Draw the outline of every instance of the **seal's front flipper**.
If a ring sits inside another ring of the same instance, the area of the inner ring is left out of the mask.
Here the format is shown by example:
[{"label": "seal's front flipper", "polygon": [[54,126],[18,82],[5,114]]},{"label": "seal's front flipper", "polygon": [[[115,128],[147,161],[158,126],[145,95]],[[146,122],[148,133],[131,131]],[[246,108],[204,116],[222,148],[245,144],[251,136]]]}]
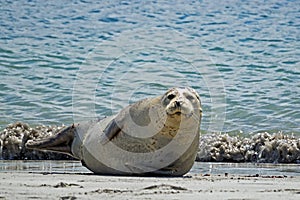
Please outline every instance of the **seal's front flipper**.
[{"label": "seal's front flipper", "polygon": [[111,120],[107,126],[103,131],[104,134],[101,137],[101,143],[104,144],[105,144],[110,141],[115,137],[121,132],[121,129],[118,124],[115,120],[114,118],[113,120]]},{"label": "seal's front flipper", "polygon": [[72,143],[75,135],[76,128],[75,124],[71,126],[66,128],[62,130],[57,134],[48,138],[42,139],[43,140],[31,141],[26,143],[26,148],[32,149],[43,150],[59,152],[73,156],[71,150]]},{"label": "seal's front flipper", "polygon": [[135,165],[129,163],[125,163],[125,167],[127,167],[127,169],[131,171],[132,175],[133,174],[144,176],[181,176],[184,174],[179,174],[171,167],[167,167],[160,169],[158,169],[152,166],[148,166],[139,164],[135,164]]}]

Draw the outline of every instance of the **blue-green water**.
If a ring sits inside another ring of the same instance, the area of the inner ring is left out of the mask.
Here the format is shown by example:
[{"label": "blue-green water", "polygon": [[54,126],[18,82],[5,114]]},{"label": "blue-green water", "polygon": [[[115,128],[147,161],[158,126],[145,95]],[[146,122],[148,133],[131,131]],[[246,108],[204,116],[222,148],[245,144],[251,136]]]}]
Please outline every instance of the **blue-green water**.
[{"label": "blue-green water", "polygon": [[9,123],[16,121],[24,121],[30,124],[68,124],[74,121],[85,120],[114,113],[126,105],[139,99],[163,93],[169,87],[186,85],[195,88],[201,96],[204,111],[202,131],[242,132],[247,133],[262,131],[282,131],[300,135],[300,68],[299,64],[300,52],[300,1],[295,0],[251,1],[108,1],[37,1],[21,0],[19,1],[1,1],[0,6],[0,128],[4,128]]}]

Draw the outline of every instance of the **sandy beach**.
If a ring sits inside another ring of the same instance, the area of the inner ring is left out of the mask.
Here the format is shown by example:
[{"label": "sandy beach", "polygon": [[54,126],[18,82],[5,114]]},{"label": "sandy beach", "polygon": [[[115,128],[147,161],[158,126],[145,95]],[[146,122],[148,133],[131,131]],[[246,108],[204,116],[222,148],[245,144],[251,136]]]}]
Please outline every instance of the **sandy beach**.
[{"label": "sandy beach", "polygon": [[286,199],[300,199],[300,176],[292,175],[288,172],[274,175],[254,173],[246,174],[222,173],[195,173],[192,171],[183,177],[172,178],[164,177],[141,177],[103,176],[95,175],[87,171],[66,170],[62,171],[56,170],[49,171],[49,168],[42,166],[43,169],[35,170],[21,168],[17,170],[16,169],[2,170],[0,173],[1,184],[0,185],[0,199],[119,199],[216,199]]}]

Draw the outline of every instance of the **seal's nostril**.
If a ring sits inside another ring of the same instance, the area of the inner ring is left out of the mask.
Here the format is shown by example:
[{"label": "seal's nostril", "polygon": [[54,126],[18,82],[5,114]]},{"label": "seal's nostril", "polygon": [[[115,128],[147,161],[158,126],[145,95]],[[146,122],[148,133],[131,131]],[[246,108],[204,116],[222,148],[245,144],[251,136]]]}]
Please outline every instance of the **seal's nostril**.
[{"label": "seal's nostril", "polygon": [[178,107],[180,107],[181,104],[180,101],[175,101],[175,105]]}]

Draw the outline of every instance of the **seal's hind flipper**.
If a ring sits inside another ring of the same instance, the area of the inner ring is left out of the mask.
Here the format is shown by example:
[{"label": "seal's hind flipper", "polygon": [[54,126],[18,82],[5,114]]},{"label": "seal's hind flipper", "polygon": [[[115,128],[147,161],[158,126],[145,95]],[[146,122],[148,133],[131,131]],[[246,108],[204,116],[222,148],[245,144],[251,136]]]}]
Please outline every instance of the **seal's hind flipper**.
[{"label": "seal's hind flipper", "polygon": [[62,130],[55,135],[51,136],[51,137],[40,140],[27,142],[26,144],[26,148],[33,149],[41,150],[52,151],[58,152],[70,155],[72,156],[71,147],[74,137],[76,129],[76,127],[73,123],[73,125]]}]

